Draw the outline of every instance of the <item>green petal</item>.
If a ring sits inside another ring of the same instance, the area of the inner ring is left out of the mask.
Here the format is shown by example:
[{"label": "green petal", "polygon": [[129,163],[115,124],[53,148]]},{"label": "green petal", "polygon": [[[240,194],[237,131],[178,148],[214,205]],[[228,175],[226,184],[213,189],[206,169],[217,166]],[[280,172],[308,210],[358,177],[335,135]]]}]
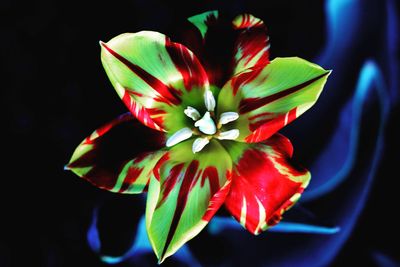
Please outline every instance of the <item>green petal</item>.
[{"label": "green petal", "polygon": [[229,128],[240,130],[240,135],[237,141],[252,142],[259,142],[268,138],[309,109],[317,100],[328,78],[330,71],[325,70],[319,66],[297,57],[291,58],[276,58],[269,64],[263,68],[254,68],[243,71],[226,83],[220,93],[218,100],[218,114],[229,111],[234,111],[239,113],[239,119],[233,123],[228,124]]},{"label": "green petal", "polygon": [[122,34],[105,43],[101,42],[101,59],[104,67],[115,89],[130,111],[144,124],[154,129],[169,132],[173,132],[186,126],[187,119],[183,112],[184,108],[191,106],[200,110],[204,109],[203,98],[204,91],[210,87],[206,73],[194,54],[181,44],[175,43],[163,34],[149,31],[143,31],[136,33],[128,33]]},{"label": "green petal", "polygon": [[232,165],[230,157],[221,145],[216,141],[211,141],[200,153],[192,154],[192,146],[193,140],[188,140],[173,147],[157,164],[154,170],[154,174],[150,181],[146,211],[146,222],[149,239],[160,262],[174,253],[186,242],[195,236],[202,230],[224,201],[229,189]]},{"label": "green petal", "polygon": [[188,18],[188,21],[192,23],[192,24],[196,26],[201,34],[202,38],[204,39],[208,29],[208,21],[213,20],[217,20],[218,16],[218,11],[214,10],[215,11],[210,11],[199,14]]}]

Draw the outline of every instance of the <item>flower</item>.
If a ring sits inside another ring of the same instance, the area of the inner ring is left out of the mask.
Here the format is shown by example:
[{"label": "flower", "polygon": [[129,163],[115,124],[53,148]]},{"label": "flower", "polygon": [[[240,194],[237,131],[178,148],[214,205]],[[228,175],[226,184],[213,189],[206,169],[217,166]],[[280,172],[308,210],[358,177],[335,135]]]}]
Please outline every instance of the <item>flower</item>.
[{"label": "flower", "polygon": [[[303,168],[294,165],[291,161],[293,149],[289,140],[277,132],[311,107],[319,96],[330,72],[298,57],[269,59],[269,41],[263,21],[249,14],[239,15],[229,26],[236,40],[233,44],[233,50],[226,49],[221,52],[231,51],[233,57],[228,61],[223,55],[210,52],[210,41],[212,36],[225,37],[215,34],[219,28],[220,17],[217,11],[210,11],[188,19],[195,30],[186,46],[172,41],[161,33],[146,31],[122,34],[105,43],[100,42],[102,63],[116,91],[130,111],[97,130],[78,146],[66,168],[99,187],[113,192],[134,194],[147,191],[146,224],[149,240],[160,262],[178,250],[182,245],[200,232],[223,204],[238,222],[251,233],[258,234],[279,222],[283,213],[297,201],[310,180],[310,173]],[[124,143],[116,148],[110,141],[115,138]],[[123,137],[119,135],[130,132],[128,136]]]}]

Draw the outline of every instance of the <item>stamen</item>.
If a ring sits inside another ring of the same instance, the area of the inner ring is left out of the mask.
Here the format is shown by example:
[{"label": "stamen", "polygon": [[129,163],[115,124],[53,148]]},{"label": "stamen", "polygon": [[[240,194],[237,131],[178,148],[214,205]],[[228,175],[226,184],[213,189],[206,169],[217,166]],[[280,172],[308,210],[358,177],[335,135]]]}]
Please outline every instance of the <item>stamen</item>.
[{"label": "stamen", "polygon": [[173,146],[191,137],[193,133],[192,134],[192,130],[186,127],[184,128],[183,128],[174,133],[173,135],[169,137],[166,143],[166,146],[169,147]]},{"label": "stamen", "polygon": [[239,130],[237,129],[233,129],[225,132],[221,132],[216,138],[218,138],[220,140],[234,140],[238,138],[239,134]]},{"label": "stamen", "polygon": [[200,151],[210,142],[209,138],[205,137],[201,138],[197,138],[193,143],[192,148],[193,153],[196,153]]},{"label": "stamen", "polygon": [[225,112],[221,114],[220,117],[218,124],[221,125],[223,125],[233,121],[237,120],[239,117],[238,113],[234,112]]},{"label": "stamen", "polygon": [[190,106],[188,106],[184,111],[185,114],[189,117],[195,121],[196,121],[201,118],[201,116],[199,112],[194,108]]},{"label": "stamen", "polygon": [[213,94],[210,90],[206,90],[204,95],[205,105],[208,111],[214,111],[216,103]]},{"label": "stamen", "polygon": [[201,119],[195,122],[195,127],[199,127],[199,130],[203,133],[210,135],[212,135],[216,133],[216,128],[215,124],[210,115],[210,112],[207,111]]}]

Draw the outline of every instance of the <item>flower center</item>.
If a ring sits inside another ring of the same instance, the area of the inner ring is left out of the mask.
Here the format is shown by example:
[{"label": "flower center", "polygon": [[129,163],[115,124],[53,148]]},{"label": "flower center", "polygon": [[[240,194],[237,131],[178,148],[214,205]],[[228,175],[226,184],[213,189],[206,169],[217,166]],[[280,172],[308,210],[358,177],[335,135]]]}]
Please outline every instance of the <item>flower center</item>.
[{"label": "flower center", "polygon": [[235,140],[239,135],[239,129],[234,129],[223,132],[219,131],[223,125],[236,120],[240,117],[237,112],[225,112],[221,114],[217,124],[215,122],[214,112],[215,106],[215,99],[211,91],[207,90],[204,95],[204,102],[207,110],[203,116],[201,117],[200,113],[194,108],[189,106],[183,112],[194,121],[194,128],[191,129],[187,127],[180,129],[167,139],[166,147],[169,147],[188,139],[195,135],[199,136],[194,141],[192,147],[193,154],[200,151],[209,143],[212,138],[216,138],[220,140]]}]

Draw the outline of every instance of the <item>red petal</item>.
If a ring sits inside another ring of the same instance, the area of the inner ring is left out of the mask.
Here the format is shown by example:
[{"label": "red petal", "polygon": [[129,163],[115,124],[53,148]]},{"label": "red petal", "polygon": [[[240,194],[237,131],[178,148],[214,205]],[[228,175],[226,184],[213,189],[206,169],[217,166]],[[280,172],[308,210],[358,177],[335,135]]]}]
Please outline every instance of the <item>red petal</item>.
[{"label": "red petal", "polygon": [[292,164],[290,160],[293,150],[289,140],[281,135],[275,135],[262,144],[255,144],[235,143],[228,149],[231,155],[239,154],[234,164],[231,188],[225,203],[226,207],[231,213],[246,229],[255,234],[257,234],[280,221],[283,212],[290,208],[299,198],[304,189],[309,183],[310,175],[308,171],[302,168],[296,167]]}]

